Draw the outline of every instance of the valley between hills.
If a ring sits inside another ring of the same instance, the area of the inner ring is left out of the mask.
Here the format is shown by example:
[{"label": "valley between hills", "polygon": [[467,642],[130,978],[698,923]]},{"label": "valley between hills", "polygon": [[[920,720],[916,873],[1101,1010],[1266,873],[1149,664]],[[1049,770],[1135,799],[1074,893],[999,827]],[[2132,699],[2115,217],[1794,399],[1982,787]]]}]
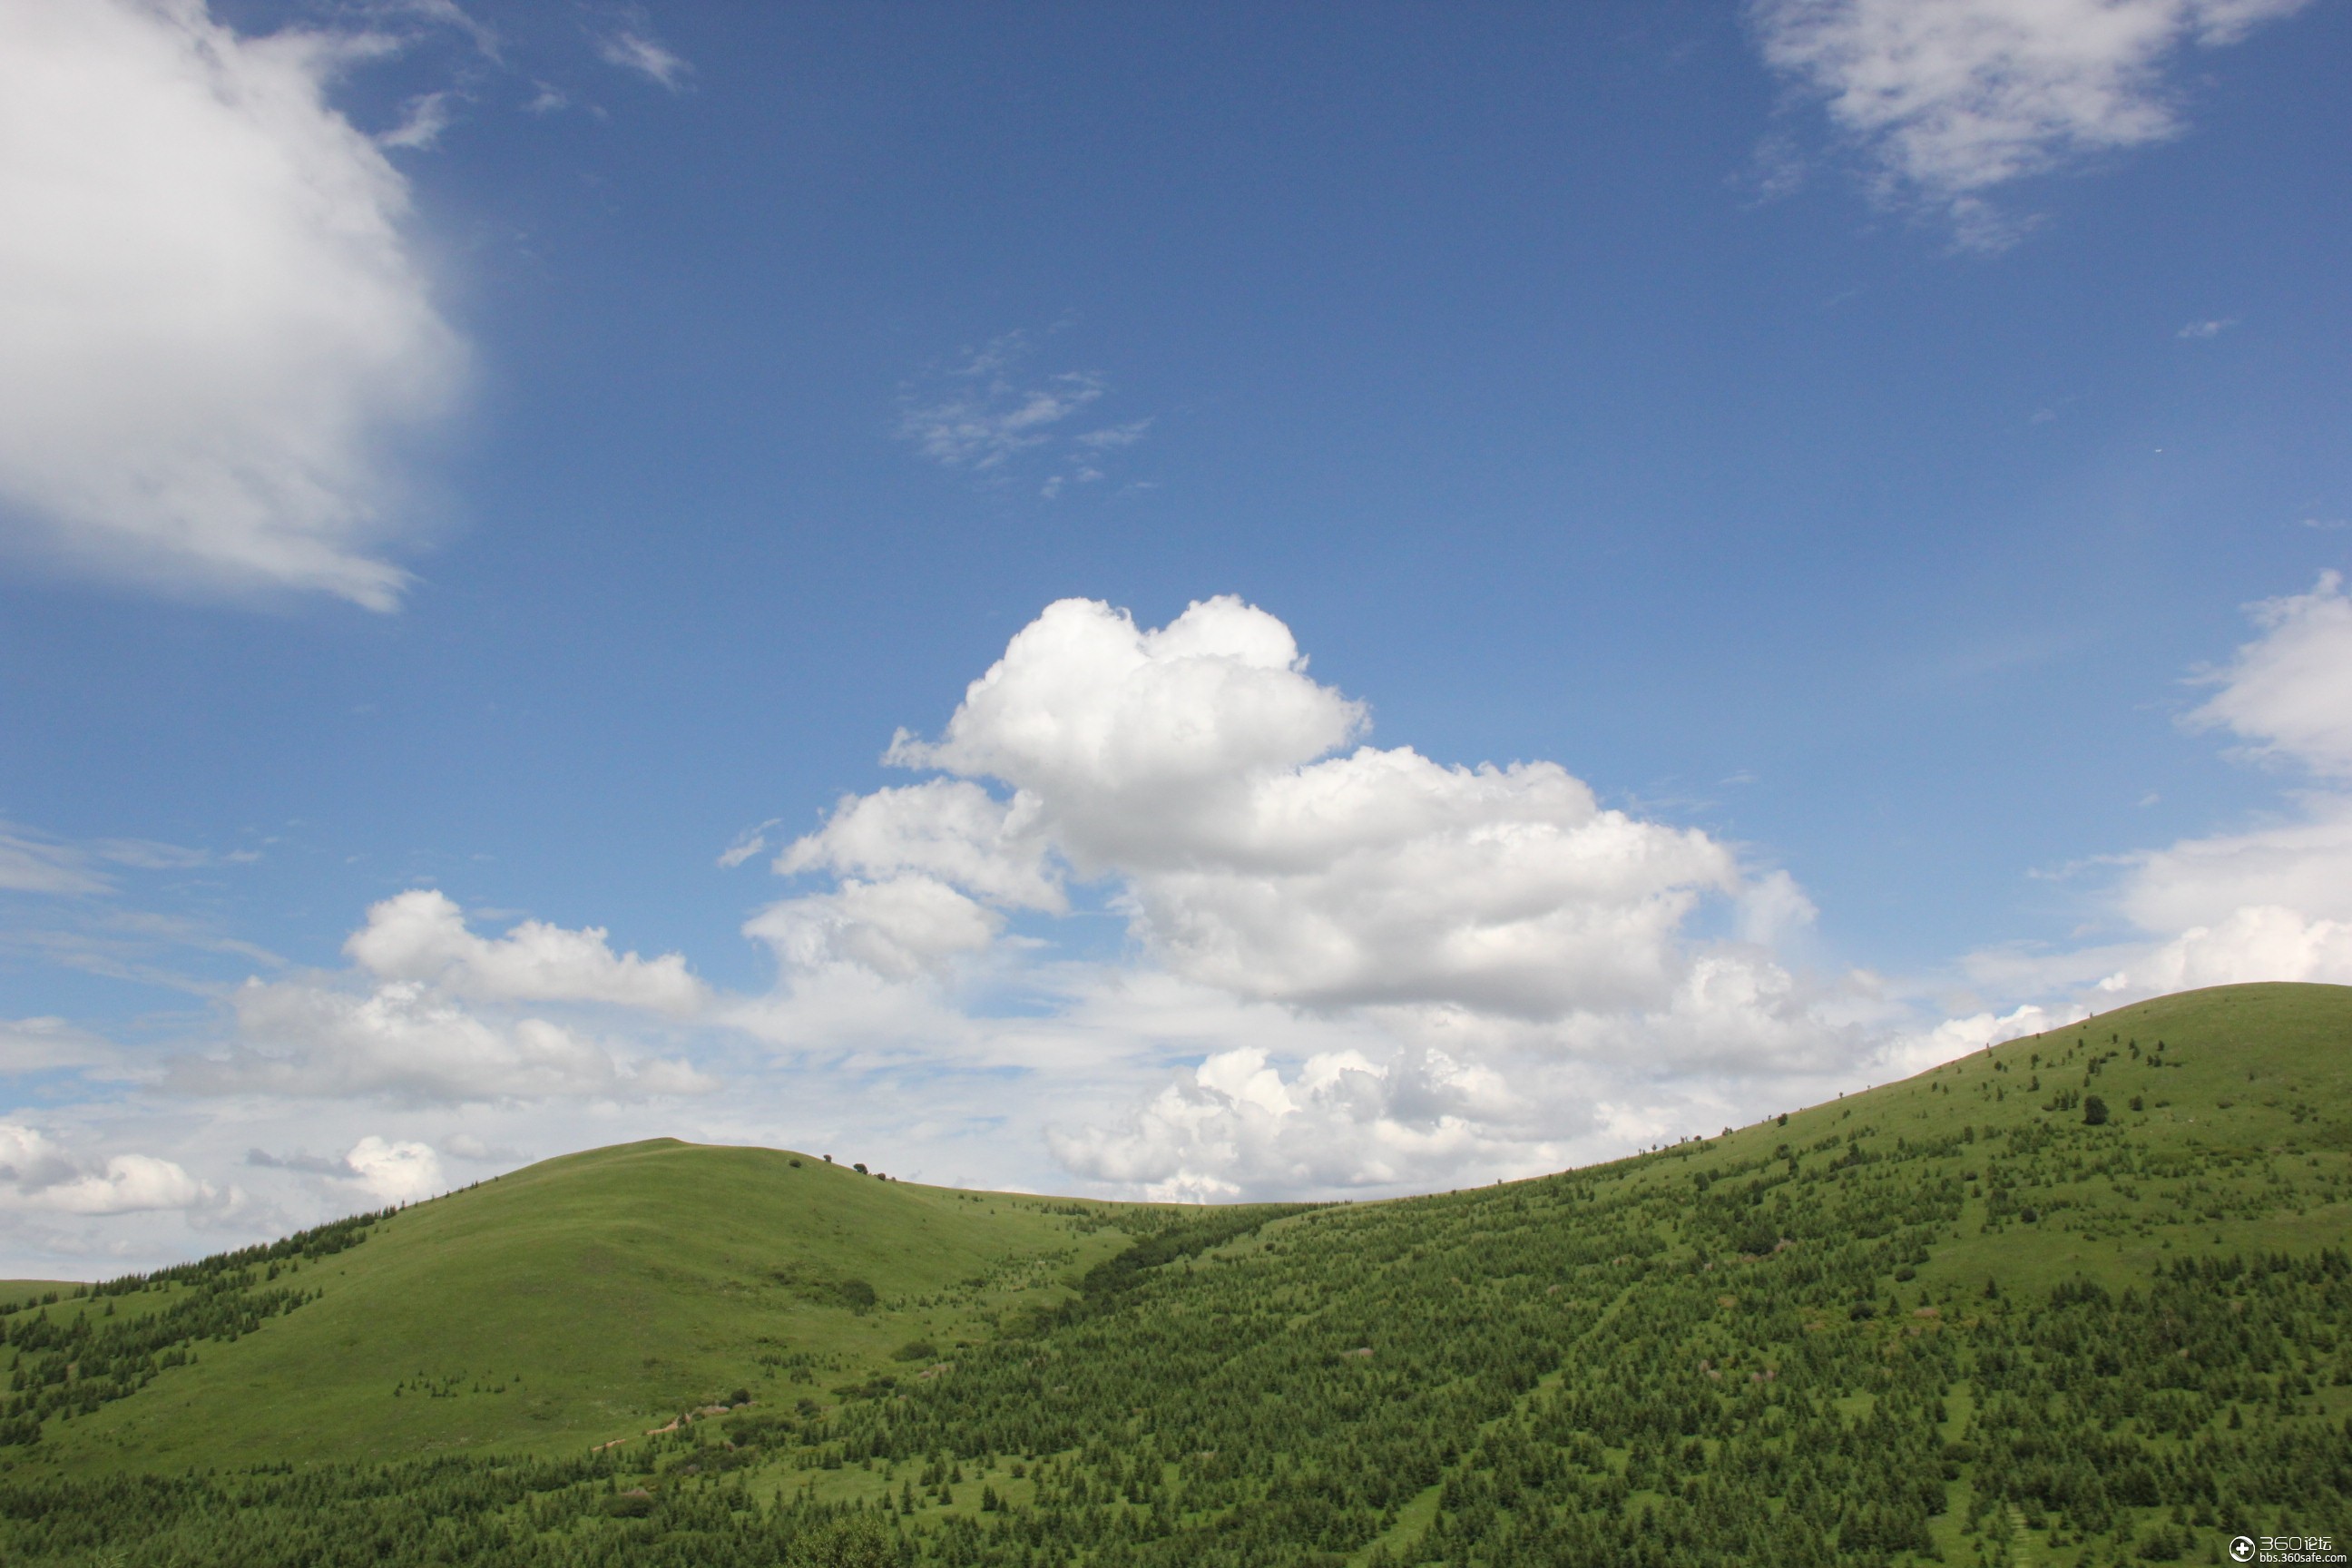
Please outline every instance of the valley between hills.
[{"label": "valley between hills", "polygon": [[1532,1564],[2104,1564],[2224,1561],[2234,1536],[2352,1534],[2352,987],[2266,984],[2163,997],[1969,1056],[1911,1079],[1633,1159],[1511,1184],[1382,1203],[1183,1207],[963,1192],[871,1177],[811,1152],[650,1142],[562,1157],[419,1205],[99,1287],[0,1284],[9,1391],[0,1407],[0,1563],[36,1564],[933,1564],[996,1568],[1513,1568]]}]

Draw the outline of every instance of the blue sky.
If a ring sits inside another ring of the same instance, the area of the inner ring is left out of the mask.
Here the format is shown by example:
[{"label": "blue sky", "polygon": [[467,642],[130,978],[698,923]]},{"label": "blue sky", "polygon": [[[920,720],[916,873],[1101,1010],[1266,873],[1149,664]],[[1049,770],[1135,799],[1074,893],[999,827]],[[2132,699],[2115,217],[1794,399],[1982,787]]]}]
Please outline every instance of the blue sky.
[{"label": "blue sky", "polygon": [[2276,0],[1809,0],[1561,7],[793,7],[99,3],[0,20],[0,1262],[19,1274],[107,1274],[588,1145],[659,1132],[831,1150],[914,1178],[1169,1196],[1384,1194],[1558,1167],[1778,1110],[2114,1001],[2217,979],[2352,979],[2352,611],[2333,579],[2348,548],[2346,7]]}]

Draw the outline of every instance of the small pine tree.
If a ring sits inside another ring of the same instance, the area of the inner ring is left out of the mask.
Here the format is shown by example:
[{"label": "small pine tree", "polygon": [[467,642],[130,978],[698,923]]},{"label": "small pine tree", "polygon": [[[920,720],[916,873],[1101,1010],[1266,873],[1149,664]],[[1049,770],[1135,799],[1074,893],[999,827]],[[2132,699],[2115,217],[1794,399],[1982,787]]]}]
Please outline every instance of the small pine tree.
[{"label": "small pine tree", "polygon": [[2084,1097],[2083,1103],[2083,1121],[2085,1125],[2095,1126],[2105,1124],[2109,1119],[2108,1108],[2103,1099],[2095,1093]]}]

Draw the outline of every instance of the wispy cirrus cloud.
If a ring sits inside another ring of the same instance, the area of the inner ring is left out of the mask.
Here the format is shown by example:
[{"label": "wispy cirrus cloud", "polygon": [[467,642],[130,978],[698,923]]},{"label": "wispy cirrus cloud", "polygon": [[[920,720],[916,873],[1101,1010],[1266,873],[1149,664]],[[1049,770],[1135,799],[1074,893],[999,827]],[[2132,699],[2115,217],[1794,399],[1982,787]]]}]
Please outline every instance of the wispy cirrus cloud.
[{"label": "wispy cirrus cloud", "polygon": [[768,833],[781,824],[782,818],[771,818],[754,826],[743,831],[715,858],[715,863],[720,869],[731,869],[764,852],[769,847]]},{"label": "wispy cirrus cloud", "polygon": [[113,884],[91,864],[92,858],[86,850],[0,825],[0,890],[45,894],[93,895],[110,891]]},{"label": "wispy cirrus cloud", "polygon": [[2233,43],[2255,26],[2301,10],[2308,0],[1750,0],[1749,16],[1767,63],[1823,101],[1833,125],[1862,153],[1880,197],[1944,212],[1964,247],[1997,250],[2013,242],[2030,223],[1995,205],[1989,194],[2003,184],[2177,135],[2183,128],[2172,64],[2185,49]]},{"label": "wispy cirrus cloud", "polygon": [[413,97],[404,106],[400,122],[376,137],[379,146],[420,151],[433,149],[455,118],[452,104],[457,94],[449,90],[439,90]]},{"label": "wispy cirrus cloud", "polygon": [[450,0],[377,0],[373,12],[387,21],[412,20],[429,27],[446,28],[466,37],[478,55],[494,65],[502,62],[503,41],[497,30]]},{"label": "wispy cirrus cloud", "polygon": [[95,896],[111,893],[118,885],[110,868],[143,871],[186,870],[251,862],[259,857],[249,850],[221,852],[140,838],[109,838],[70,843],[23,825],[0,820],[0,891]]},{"label": "wispy cirrus cloud", "polygon": [[642,75],[663,88],[674,92],[682,90],[692,68],[689,63],[654,37],[650,29],[641,22],[607,33],[597,39],[598,56],[608,64]]},{"label": "wispy cirrus cloud", "polygon": [[1036,352],[1028,334],[1016,331],[1001,336],[947,367],[932,371],[902,389],[898,434],[925,459],[999,482],[1019,475],[1035,481],[1041,494],[1051,500],[1070,486],[1102,482],[1109,456],[1141,442],[1155,420],[1152,416],[1085,428],[1073,427],[1111,390],[1105,375],[1091,369],[1037,374],[1027,367]]}]

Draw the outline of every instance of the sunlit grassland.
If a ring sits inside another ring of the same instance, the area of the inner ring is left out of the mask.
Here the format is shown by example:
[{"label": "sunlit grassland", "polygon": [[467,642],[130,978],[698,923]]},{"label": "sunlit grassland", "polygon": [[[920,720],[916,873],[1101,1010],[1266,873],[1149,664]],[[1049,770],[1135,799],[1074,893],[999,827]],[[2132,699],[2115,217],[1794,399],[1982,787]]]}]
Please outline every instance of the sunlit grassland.
[{"label": "sunlit grassland", "polygon": [[2266,984],[2147,1002],[1716,1136],[1582,1171],[1396,1202],[1243,1211],[1081,1204],[890,1184],[783,1152],[645,1143],[554,1161],[379,1220],[341,1251],[42,1310],[159,1313],[207,1289],[218,1311],[314,1290],[129,1382],[21,1347],[16,1363],[54,1375],[37,1432],[1,1449],[0,1542],[31,1563],[119,1549],[126,1561],[831,1563],[852,1521],[953,1568],[1389,1568],[1695,1563],[2109,1564],[2209,1559],[2233,1532],[2345,1524],[2352,1474],[2352,989]]},{"label": "sunlit grassland", "polygon": [[[684,1411],[747,1392],[764,1403],[824,1392],[923,1338],[951,1350],[993,1332],[1010,1315],[1058,1304],[1077,1275],[1128,1239],[1036,1197],[955,1192],[868,1177],[814,1156],[761,1149],[699,1147],[665,1140],[559,1158],[401,1212],[375,1226],[366,1243],[280,1277],[320,1297],[231,1343],[202,1345],[194,1366],[173,1370],[138,1395],[52,1427],[30,1460],[62,1468],[376,1460],[484,1447],[560,1454],[642,1433]],[[142,1310],[149,1299],[132,1295],[120,1310]],[[865,1286],[872,1304],[845,1298]]]}]

